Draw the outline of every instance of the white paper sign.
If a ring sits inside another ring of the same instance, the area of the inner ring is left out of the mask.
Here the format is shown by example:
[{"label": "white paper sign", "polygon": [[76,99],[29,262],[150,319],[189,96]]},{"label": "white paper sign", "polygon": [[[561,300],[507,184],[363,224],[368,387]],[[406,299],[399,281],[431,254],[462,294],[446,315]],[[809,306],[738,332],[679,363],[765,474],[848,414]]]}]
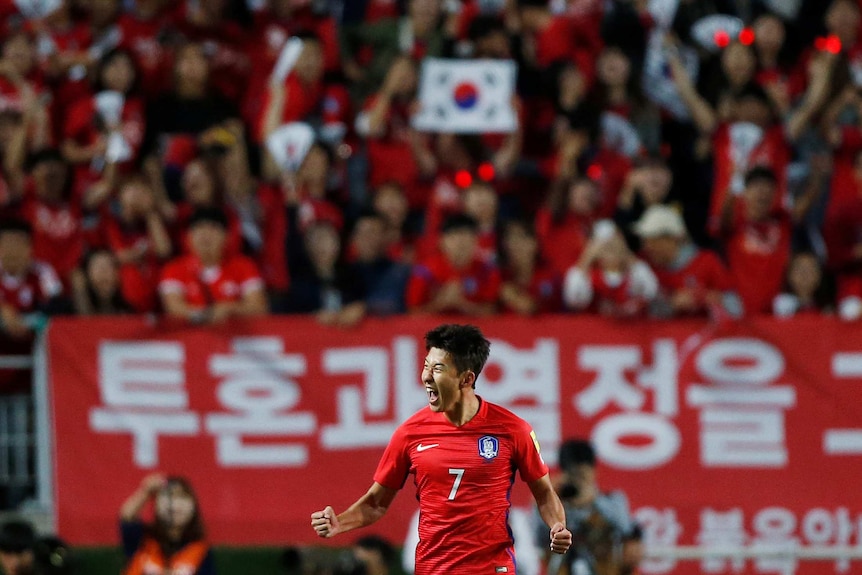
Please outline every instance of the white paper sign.
[{"label": "white paper sign", "polygon": [[301,122],[292,122],[284,125],[272,132],[266,139],[266,147],[275,162],[282,170],[295,171],[299,168],[315,139],[315,132],[308,124]]}]

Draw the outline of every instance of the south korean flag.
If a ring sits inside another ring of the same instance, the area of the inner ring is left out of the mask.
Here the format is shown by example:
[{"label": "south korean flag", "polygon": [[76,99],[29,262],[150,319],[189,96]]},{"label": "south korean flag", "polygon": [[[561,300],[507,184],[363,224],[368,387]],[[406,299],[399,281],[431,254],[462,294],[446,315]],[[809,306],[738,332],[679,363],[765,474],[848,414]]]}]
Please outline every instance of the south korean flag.
[{"label": "south korean flag", "polygon": [[421,74],[419,94],[419,110],[412,118],[413,127],[420,131],[455,133],[508,133],[517,130],[518,120],[512,104],[515,85],[516,65],[513,61],[487,60],[452,60],[427,58],[423,63]]}]

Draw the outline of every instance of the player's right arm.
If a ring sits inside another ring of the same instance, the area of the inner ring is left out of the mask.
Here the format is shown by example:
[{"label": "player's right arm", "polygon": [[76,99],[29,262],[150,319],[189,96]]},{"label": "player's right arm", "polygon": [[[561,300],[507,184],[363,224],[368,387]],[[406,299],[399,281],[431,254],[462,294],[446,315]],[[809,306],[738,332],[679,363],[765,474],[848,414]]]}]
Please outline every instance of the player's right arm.
[{"label": "player's right arm", "polygon": [[397,490],[386,487],[378,483],[374,482],[368,491],[346,510],[338,515],[329,505],[324,510],[311,513],[311,524],[318,536],[328,538],[339,534],[370,525],[380,519],[386,512],[397,494]]}]

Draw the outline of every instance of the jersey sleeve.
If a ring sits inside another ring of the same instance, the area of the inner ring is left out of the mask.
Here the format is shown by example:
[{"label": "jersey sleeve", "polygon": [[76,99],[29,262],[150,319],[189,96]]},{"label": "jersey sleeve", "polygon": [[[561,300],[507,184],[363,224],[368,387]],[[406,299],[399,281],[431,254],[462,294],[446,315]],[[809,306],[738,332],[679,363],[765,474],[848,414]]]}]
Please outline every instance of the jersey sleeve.
[{"label": "jersey sleeve", "polygon": [[158,286],[160,294],[177,293],[185,294],[185,286],[182,277],[181,266],[179,262],[175,260],[166,265],[162,272]]},{"label": "jersey sleeve", "polygon": [[549,470],[541,455],[541,449],[535,433],[526,422],[521,421],[514,439],[515,443],[515,464],[519,471],[521,479],[526,483],[531,483],[547,474]]},{"label": "jersey sleeve", "polygon": [[244,296],[256,291],[260,291],[264,289],[264,282],[254,261],[248,258],[242,257],[237,263],[237,278],[239,282],[242,295]]},{"label": "jersey sleeve", "polygon": [[406,435],[402,427],[398,427],[382,456],[374,475],[374,481],[385,487],[399,491],[403,486],[410,469],[410,463],[406,441]]}]

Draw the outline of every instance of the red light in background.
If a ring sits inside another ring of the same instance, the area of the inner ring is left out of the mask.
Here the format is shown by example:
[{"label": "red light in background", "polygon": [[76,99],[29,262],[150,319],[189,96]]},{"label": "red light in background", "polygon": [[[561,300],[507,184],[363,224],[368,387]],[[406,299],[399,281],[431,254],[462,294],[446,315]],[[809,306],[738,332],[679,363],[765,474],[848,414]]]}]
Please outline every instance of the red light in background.
[{"label": "red light in background", "polygon": [[714,41],[717,47],[722,48],[727,47],[730,41],[729,35],[726,31],[722,30],[717,30],[714,35]]},{"label": "red light in background", "polygon": [[603,170],[601,166],[596,164],[592,164],[587,168],[586,173],[587,177],[592,180],[597,180],[601,178],[603,174]]},{"label": "red light in background", "polygon": [[834,54],[838,54],[841,52],[842,48],[841,40],[835,35],[829,35],[825,40],[825,50],[830,53]]},{"label": "red light in background", "polygon": [[468,187],[472,182],[472,176],[468,171],[464,170],[459,170],[455,175],[454,180],[456,185],[462,188]]},{"label": "red light in background", "polygon": [[814,47],[815,45],[816,50],[821,51],[825,51],[826,49],[826,38],[822,37],[819,37],[815,39]]},{"label": "red light in background", "polygon": [[488,182],[493,180],[495,176],[495,171],[494,166],[490,163],[485,162],[478,167],[477,171],[479,178],[484,181]]},{"label": "red light in background", "polygon": [[755,40],[755,36],[754,31],[750,28],[745,28],[741,29],[739,36],[739,42],[742,44],[747,46],[753,44]]}]

